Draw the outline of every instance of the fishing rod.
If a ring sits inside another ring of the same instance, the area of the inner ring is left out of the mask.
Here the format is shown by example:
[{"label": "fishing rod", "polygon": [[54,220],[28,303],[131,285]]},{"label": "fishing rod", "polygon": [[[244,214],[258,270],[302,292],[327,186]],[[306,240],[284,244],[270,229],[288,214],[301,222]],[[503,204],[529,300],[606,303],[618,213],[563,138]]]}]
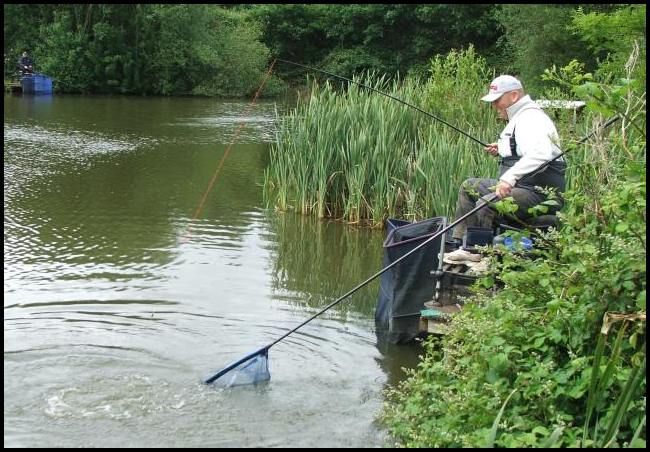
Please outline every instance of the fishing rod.
[{"label": "fishing rod", "polygon": [[[230,371],[234,369],[257,356],[268,357],[268,350],[273,346],[311,321],[353,294],[376,278],[395,266],[458,224],[485,207],[500,199],[496,193],[491,193],[482,197],[475,208],[463,215],[393,262],[380,270],[350,290],[297,326],[269,344],[257,350],[234,362],[204,381],[205,384],[210,384]],[[563,150],[559,155],[550,160],[543,163],[538,168],[522,177],[515,185],[546,170],[549,165],[566,154]],[[590,133],[581,139],[577,144],[582,144],[598,132],[598,130],[604,129],[620,119],[620,115],[615,115],[606,122],[599,128]],[[271,374],[267,374],[269,379]]]},{"label": "fishing rod", "polygon": [[476,142],[484,147],[488,146],[487,144],[433,114],[407,102],[377,89],[356,81],[328,72],[324,70],[278,58],[275,60],[282,62],[305,68],[306,69],[322,73],[332,77],[340,79],[357,85],[380,94],[397,101],[418,111],[450,127],[463,135]]}]

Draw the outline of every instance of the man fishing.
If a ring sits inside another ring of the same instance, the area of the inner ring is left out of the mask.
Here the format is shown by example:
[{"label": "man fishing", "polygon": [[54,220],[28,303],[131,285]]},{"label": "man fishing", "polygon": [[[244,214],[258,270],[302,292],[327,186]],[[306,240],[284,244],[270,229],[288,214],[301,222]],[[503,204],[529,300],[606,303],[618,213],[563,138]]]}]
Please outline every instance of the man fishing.
[{"label": "man fishing", "polygon": [[[553,189],[559,195],[565,191],[565,176],[566,164],[561,157],[552,161],[545,170],[514,186],[523,176],[533,171],[561,154],[558,135],[555,125],[549,117],[524,91],[521,82],[515,77],[508,75],[502,75],[491,81],[488,94],[480,100],[490,102],[500,118],[506,120],[507,124],[499,136],[498,142],[489,144],[483,148],[487,153],[500,158],[499,179],[471,178],[466,180],[460,188],[456,211],[456,219],[460,218],[477,206],[481,197],[495,192],[500,199],[512,197],[518,208],[515,214],[522,222],[532,217],[528,209],[546,200],[548,189]],[[492,228],[497,213],[493,208],[489,207],[480,210],[454,227],[453,237],[458,245],[462,244],[462,239],[468,227]],[[562,207],[562,196],[556,196],[557,205],[549,207],[548,215],[554,213]]]},{"label": "man fishing", "polygon": [[[498,143],[486,144],[439,118],[399,99],[375,89],[337,75],[289,61],[277,60],[325,73],[331,76],[356,84],[400,102],[443,123],[482,145],[488,153],[503,156],[499,181],[493,180],[491,185],[498,187],[496,194],[486,186],[485,199],[491,200],[510,196],[523,203],[533,198],[546,199],[545,195],[539,193],[535,186],[539,185],[557,188],[559,192],[564,190],[565,163],[560,160],[564,154],[557,146],[557,132],[551,120],[523,91],[521,83],[512,76],[500,76],[492,82],[489,93],[481,99],[491,102],[501,117],[509,121]],[[363,281],[307,319],[272,342],[237,360],[204,380],[205,385],[219,381],[226,385],[251,384],[271,379],[268,369],[268,353],[270,348],[359,290],[373,280],[423,248],[448,231],[466,221],[470,221],[478,212],[488,210],[488,204],[481,201],[472,206],[473,200],[462,205],[463,209],[470,205],[466,211],[450,224],[430,236],[410,250]],[[605,128],[621,118],[617,115],[601,126]],[[578,142],[585,143],[593,133]],[[469,181],[486,181],[486,179],[470,179]],[[525,192],[519,191],[525,186]],[[556,211],[561,206],[555,206]]]},{"label": "man fishing", "polygon": [[21,76],[30,75],[33,73],[33,59],[29,55],[27,51],[24,51],[18,61],[19,72]]}]

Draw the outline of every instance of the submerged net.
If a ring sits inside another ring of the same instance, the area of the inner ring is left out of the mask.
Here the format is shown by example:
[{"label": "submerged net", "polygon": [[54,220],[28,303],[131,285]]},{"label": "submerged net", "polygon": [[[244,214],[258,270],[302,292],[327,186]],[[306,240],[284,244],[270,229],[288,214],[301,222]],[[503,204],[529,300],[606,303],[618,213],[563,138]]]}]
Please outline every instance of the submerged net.
[{"label": "submerged net", "polygon": [[[393,267],[381,275],[379,294],[375,312],[376,332],[393,344],[411,342],[419,333],[420,329],[419,325],[420,313],[425,303],[434,296],[435,282],[430,273],[438,267],[440,250],[443,242],[442,232],[446,226],[446,217],[435,217],[414,223],[401,220],[389,219],[387,223],[387,237],[383,244],[384,252],[383,268]],[[405,256],[421,246],[423,247],[418,253]]]},{"label": "submerged net", "polygon": [[229,387],[254,384],[270,380],[270,373],[268,367],[268,348],[263,348],[227,366],[216,374],[205,381],[208,384],[214,384],[220,387]]}]

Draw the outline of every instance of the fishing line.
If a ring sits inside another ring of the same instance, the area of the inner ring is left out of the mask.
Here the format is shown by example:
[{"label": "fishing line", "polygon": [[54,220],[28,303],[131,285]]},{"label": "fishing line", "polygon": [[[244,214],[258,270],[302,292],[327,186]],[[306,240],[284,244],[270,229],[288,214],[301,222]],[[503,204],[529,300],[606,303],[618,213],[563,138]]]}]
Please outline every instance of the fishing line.
[{"label": "fishing line", "polygon": [[329,76],[343,80],[357,85],[385,96],[410,107],[444,124],[484,147],[488,146],[487,144],[433,114],[407,102],[377,89],[356,81],[328,72],[324,70],[304,65],[290,61],[278,58],[277,61],[283,62],[325,74]]},{"label": "fishing line", "polygon": [[[228,146],[219,162],[215,171],[201,199],[199,204],[194,213],[191,221],[181,242],[185,242],[189,236],[191,226],[201,213],[208,196],[217,180],[217,179],[232,148],[245,124],[242,120],[236,130],[234,137]],[[245,117],[253,107],[262,89],[271,75],[276,60],[274,59],[248,107],[244,110],[243,115]]]}]

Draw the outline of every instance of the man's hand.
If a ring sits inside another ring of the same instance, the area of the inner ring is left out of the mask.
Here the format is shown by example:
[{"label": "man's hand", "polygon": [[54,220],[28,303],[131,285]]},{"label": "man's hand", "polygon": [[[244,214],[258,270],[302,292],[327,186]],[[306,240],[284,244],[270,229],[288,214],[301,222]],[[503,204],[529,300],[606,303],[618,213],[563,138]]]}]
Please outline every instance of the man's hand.
[{"label": "man's hand", "polygon": [[493,156],[497,156],[498,154],[498,148],[497,143],[491,143],[484,147],[484,150]]},{"label": "man's hand", "polygon": [[501,199],[505,198],[509,196],[511,192],[513,187],[508,183],[502,180],[500,180],[497,185],[496,188],[496,193]]}]

